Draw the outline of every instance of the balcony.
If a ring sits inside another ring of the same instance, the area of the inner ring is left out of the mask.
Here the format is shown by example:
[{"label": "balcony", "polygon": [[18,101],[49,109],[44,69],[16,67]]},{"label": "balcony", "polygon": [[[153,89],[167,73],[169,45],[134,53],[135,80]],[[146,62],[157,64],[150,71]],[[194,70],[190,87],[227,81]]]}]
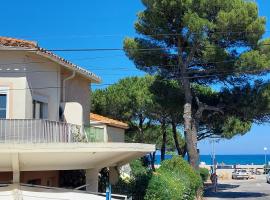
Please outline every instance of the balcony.
[{"label": "balcony", "polygon": [[0,143],[61,143],[92,142],[104,142],[104,129],[97,129],[94,127],[89,127],[60,122],[46,120],[26,119],[0,119]]}]

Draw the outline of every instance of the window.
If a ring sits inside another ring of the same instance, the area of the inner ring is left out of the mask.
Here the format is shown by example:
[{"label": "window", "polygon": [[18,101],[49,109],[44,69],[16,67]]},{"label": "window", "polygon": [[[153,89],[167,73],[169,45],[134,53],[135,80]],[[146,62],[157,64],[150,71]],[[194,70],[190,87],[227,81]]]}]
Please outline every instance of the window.
[{"label": "window", "polygon": [[0,118],[5,118],[3,119],[8,118],[8,101],[7,88],[4,88],[0,87]]},{"label": "window", "polygon": [[87,137],[90,142],[104,142],[104,128],[102,127],[103,128],[99,127],[94,127],[90,126],[92,127],[85,127],[85,132],[86,130]]},{"label": "window", "polygon": [[34,100],[33,101],[33,118],[36,119],[47,119],[48,117],[48,104],[40,101]]}]

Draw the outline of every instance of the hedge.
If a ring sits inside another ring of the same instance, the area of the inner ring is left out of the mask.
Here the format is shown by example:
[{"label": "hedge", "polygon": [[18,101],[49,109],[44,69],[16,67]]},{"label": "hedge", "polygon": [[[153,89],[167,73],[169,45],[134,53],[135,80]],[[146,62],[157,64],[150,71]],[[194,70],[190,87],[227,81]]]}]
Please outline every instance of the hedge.
[{"label": "hedge", "polygon": [[169,160],[163,161],[160,167],[152,176],[149,182],[145,197],[145,200],[168,200],[166,199],[175,200],[194,200],[198,193],[202,188],[202,180],[198,172],[197,172],[180,156],[176,156]]}]

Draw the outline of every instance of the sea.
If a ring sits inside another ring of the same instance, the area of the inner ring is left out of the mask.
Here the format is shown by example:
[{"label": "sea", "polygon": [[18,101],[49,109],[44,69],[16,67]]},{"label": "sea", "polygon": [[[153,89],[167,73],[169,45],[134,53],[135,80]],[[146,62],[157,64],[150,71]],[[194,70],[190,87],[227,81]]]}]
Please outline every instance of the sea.
[{"label": "sea", "polygon": [[[218,164],[233,165],[239,165],[237,164],[244,165],[252,165],[250,164],[259,165],[263,165],[265,162],[265,155],[256,155],[252,154],[254,155],[216,155],[216,161]],[[211,165],[212,163],[212,159],[211,155],[200,155],[200,162],[204,162],[208,165]],[[160,156],[161,155],[156,155],[156,159],[155,164],[159,165],[161,161]],[[170,155],[166,155],[165,157],[166,159],[170,159],[174,156]],[[266,158],[267,162],[267,164],[270,160],[270,154],[268,157],[268,154]]]}]

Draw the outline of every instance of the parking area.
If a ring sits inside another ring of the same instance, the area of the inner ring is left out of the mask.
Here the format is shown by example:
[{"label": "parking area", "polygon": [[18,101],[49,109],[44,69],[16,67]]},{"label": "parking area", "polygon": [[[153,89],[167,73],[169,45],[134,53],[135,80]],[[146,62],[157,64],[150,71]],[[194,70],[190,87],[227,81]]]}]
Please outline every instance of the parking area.
[{"label": "parking area", "polygon": [[244,200],[270,200],[270,184],[266,183],[266,179],[265,175],[260,175],[255,178],[256,179],[244,180],[233,180],[219,181],[218,188],[217,192],[212,192],[211,188],[208,188],[205,192],[205,199],[208,200],[229,200],[233,199]]}]

